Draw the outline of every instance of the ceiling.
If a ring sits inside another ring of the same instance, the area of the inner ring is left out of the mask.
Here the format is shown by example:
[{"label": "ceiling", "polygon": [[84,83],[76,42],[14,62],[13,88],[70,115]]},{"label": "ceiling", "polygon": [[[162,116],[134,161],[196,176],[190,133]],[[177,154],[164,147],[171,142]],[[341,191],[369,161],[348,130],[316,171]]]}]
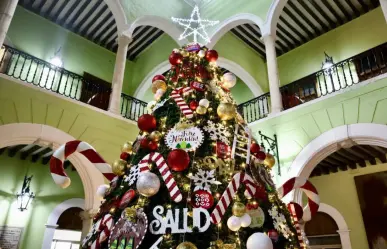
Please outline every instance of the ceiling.
[{"label": "ceiling", "polygon": [[[116,52],[118,47],[117,40],[117,28],[115,20],[112,13],[103,0],[20,0],[19,5],[79,35],[111,51]],[[129,47],[127,58],[132,61],[156,39],[164,33],[157,28],[146,26],[141,26],[134,31],[133,40]]]},{"label": "ceiling", "polygon": [[[279,21],[277,25],[277,40],[276,42],[277,56],[284,54],[301,45],[321,35],[362,15],[379,6],[379,0],[289,0],[281,13]],[[241,39],[264,58],[264,44],[261,38],[261,34],[258,26],[251,24],[243,24],[232,29],[231,32]]]},{"label": "ceiling", "polygon": [[386,155],[387,153],[387,149],[382,147],[369,145],[357,145],[350,148],[343,148],[333,153],[320,162],[314,169],[311,174],[311,177],[325,175],[341,171],[345,171],[349,169],[355,169],[359,167],[365,167],[368,165],[375,165],[381,163],[387,163]]},{"label": "ceiling", "polygon": [[[0,155],[1,155],[6,152],[9,157],[18,157],[22,160],[30,161],[37,164],[48,165],[48,164],[53,153],[52,146],[53,145],[46,146],[42,146],[35,144],[31,144],[27,145],[18,145],[7,147],[1,148],[0,151]],[[72,171],[75,171],[75,167],[71,164],[69,160],[65,160],[64,165],[65,170],[66,169],[71,167]]]}]

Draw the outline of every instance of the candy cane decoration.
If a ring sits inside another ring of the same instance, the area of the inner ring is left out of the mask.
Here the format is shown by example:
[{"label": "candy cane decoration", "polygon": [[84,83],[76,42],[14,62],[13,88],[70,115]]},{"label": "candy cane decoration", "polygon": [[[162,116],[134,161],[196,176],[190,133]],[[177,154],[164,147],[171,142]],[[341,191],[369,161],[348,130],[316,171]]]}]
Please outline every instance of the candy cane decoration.
[{"label": "candy cane decoration", "polygon": [[82,154],[110,181],[115,177],[109,164],[107,164],[103,158],[98,154],[92,146],[85,142],[74,140],[75,141],[70,141],[63,145],[58,148],[53,154],[50,160],[50,168],[51,174],[55,183],[63,188],[67,188],[71,182],[64,169],[63,164],[65,159],[76,151]]},{"label": "candy cane decoration", "polygon": [[248,174],[241,172],[236,174],[235,174],[232,180],[227,187],[221,198],[213,211],[211,215],[211,222],[215,224],[218,224],[221,220],[232,200],[239,188],[242,183],[246,186],[246,192],[251,196],[253,196],[256,192],[257,188],[253,181],[253,179]]},{"label": "candy cane decoration", "polygon": [[148,166],[149,162],[151,161],[155,162],[160,173],[168,189],[170,195],[173,201],[177,203],[181,201],[182,199],[182,195],[172,174],[165,160],[161,154],[156,152],[152,152],[144,157],[139,163],[138,165],[140,172],[149,172],[150,170]]},{"label": "candy cane decoration", "polygon": [[179,107],[180,109],[186,117],[186,118],[191,119],[193,116],[193,112],[189,107],[180,94],[192,92],[194,90],[190,87],[180,87],[178,88],[177,88],[172,91],[170,96],[174,99],[176,103]]},{"label": "candy cane decoration", "polygon": [[[95,240],[91,245],[89,248],[92,249],[100,249],[101,247],[101,243],[102,243],[109,237],[114,224],[114,220],[110,214],[107,214],[95,224],[96,231],[94,232],[100,232]],[[85,244],[87,243],[87,239],[91,239],[90,238],[93,234],[93,232],[90,232],[90,237],[88,236],[83,243]]]},{"label": "candy cane decoration", "polygon": [[295,206],[294,204],[290,203],[288,207],[293,219],[297,234],[298,241],[300,245],[301,248],[304,248],[304,243],[301,232],[301,227],[300,227],[298,218],[296,213]]},{"label": "candy cane decoration", "polygon": [[308,203],[304,209],[302,220],[305,222],[309,221],[313,215],[317,213],[319,207],[320,201],[317,190],[316,189],[307,179],[300,177],[293,177],[286,182],[279,188],[277,190],[279,198],[281,198],[285,196],[290,192],[295,189],[302,189],[305,194],[307,195],[308,199]]}]

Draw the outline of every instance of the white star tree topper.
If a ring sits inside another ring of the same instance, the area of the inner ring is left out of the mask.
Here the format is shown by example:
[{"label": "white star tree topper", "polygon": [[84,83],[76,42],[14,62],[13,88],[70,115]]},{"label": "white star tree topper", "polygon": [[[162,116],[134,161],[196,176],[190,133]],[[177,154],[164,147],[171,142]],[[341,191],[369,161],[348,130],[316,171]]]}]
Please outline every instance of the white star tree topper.
[{"label": "white star tree topper", "polygon": [[[184,32],[180,35],[179,40],[185,39],[186,38],[190,36],[193,36],[193,41],[194,43],[198,43],[198,36],[202,38],[206,43],[210,43],[210,39],[207,32],[205,28],[211,26],[213,26],[219,23],[219,21],[213,21],[205,19],[201,19],[199,11],[199,8],[196,4],[191,14],[190,19],[177,18],[173,17],[172,16],[172,21],[177,23],[185,28]],[[195,23],[197,27],[193,27],[195,26]]]}]

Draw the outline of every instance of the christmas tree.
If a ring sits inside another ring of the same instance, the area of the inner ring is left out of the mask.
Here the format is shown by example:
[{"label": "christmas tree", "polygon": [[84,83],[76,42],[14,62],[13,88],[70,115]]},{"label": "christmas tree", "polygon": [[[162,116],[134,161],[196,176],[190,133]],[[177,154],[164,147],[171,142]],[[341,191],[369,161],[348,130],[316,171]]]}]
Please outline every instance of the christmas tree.
[{"label": "christmas tree", "polygon": [[250,131],[243,119],[236,109],[236,104],[231,95],[230,90],[236,83],[236,76],[229,72],[223,74],[221,69],[215,64],[219,54],[214,50],[210,50],[197,44],[191,44],[179,49],[175,49],[170,56],[171,69],[165,75],[157,75],[153,78],[152,89],[156,100],[148,104],[149,114],[144,114],[138,120],[139,134],[135,142],[128,142],[123,145],[120,159],[113,163],[112,170],[115,175],[108,187],[98,189],[104,199],[94,219],[93,228],[83,242],[83,248],[140,249],[159,248],[198,249],[244,248],[250,249],[267,248],[300,248],[297,232],[293,225],[292,217],[285,204],[279,198],[269,172],[274,163],[273,157],[265,158],[267,153],[252,136]]}]

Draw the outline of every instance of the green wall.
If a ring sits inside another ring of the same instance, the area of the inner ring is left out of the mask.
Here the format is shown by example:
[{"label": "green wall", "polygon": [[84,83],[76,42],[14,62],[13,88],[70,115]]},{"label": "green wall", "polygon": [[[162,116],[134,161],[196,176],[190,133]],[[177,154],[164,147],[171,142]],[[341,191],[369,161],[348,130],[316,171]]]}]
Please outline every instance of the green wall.
[{"label": "green wall", "polygon": [[[68,199],[75,198],[84,198],[84,192],[82,183],[78,174],[76,171],[67,170],[67,173],[70,177],[72,181],[71,185],[66,189],[62,189],[54,183],[50,174],[49,166],[38,163],[32,163],[28,160],[20,160],[17,154],[14,158],[10,158],[5,152],[0,158],[0,226],[12,226],[24,228],[19,249],[41,248],[46,223],[49,215],[57,205]],[[31,183],[31,190],[35,193],[36,197],[29,206],[28,210],[21,212],[17,209],[15,194],[20,192],[24,177],[27,172],[33,176]]]},{"label": "green wall", "polygon": [[354,249],[365,249],[369,248],[359,203],[354,178],[356,176],[374,173],[387,170],[387,164],[380,164],[375,166],[369,165],[364,168],[360,168],[353,170],[344,171],[328,175],[310,178],[310,180],[317,189],[322,203],[325,203],[337,209],[343,216],[347,224],[350,231],[350,236],[352,247]]},{"label": "green wall", "polygon": [[[65,69],[66,69],[82,76],[85,71],[108,82],[112,82],[116,54],[79,36],[21,7],[17,7],[15,14],[13,18],[7,35],[16,48],[41,59],[48,61],[52,58],[57,50],[62,46],[61,54]],[[132,62],[127,61],[125,76],[124,91],[126,94],[131,86]]]},{"label": "green wall", "polygon": [[315,72],[320,70],[324,58],[324,52],[333,57],[334,62],[338,62],[360,53],[387,41],[387,25],[380,7],[368,13],[323,35],[279,57],[278,62],[281,85],[285,85]]}]

